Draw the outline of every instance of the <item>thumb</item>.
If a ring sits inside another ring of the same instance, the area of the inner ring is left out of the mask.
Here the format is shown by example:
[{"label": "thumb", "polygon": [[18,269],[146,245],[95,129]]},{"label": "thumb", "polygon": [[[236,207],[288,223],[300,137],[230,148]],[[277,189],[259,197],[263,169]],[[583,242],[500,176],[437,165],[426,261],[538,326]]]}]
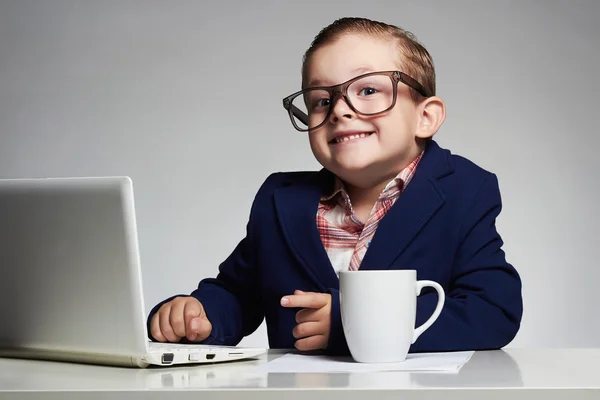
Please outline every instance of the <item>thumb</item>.
[{"label": "thumb", "polygon": [[210,334],[212,330],[212,325],[203,312],[202,315],[191,319],[190,324],[190,329],[187,336],[188,340],[198,342],[205,340]]},{"label": "thumb", "polygon": [[189,298],[185,306],[184,314],[186,323],[186,336],[189,341],[198,342],[206,339],[210,334],[212,330],[212,325],[208,319],[207,319],[205,311],[201,303],[196,298]]}]

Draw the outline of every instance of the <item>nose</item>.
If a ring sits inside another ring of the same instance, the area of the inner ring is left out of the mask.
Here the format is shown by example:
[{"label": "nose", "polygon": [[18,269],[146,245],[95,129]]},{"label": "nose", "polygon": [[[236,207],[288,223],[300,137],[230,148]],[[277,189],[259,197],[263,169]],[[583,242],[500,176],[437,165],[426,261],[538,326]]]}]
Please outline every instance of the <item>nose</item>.
[{"label": "nose", "polygon": [[355,113],[349,105],[343,95],[339,94],[339,95],[333,97],[331,107],[333,107],[330,114],[330,122],[337,122],[341,119],[345,118],[348,119],[352,119],[356,117]]}]

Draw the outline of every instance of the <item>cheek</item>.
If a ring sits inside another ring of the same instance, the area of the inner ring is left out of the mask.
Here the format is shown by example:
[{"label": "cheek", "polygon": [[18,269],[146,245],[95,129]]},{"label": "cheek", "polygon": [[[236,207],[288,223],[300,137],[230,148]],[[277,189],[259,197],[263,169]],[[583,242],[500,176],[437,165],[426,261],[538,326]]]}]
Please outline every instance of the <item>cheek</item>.
[{"label": "cheek", "polygon": [[326,141],[327,133],[323,128],[318,129],[318,130],[308,133],[309,137],[309,141],[311,145],[311,147],[322,147],[327,145],[327,139]]},{"label": "cheek", "polygon": [[401,113],[395,113],[375,122],[374,125],[380,134],[380,140],[391,142],[399,142],[404,141],[414,134],[413,122],[410,117]]},{"label": "cheek", "polygon": [[318,132],[313,132],[309,134],[309,142],[312,152],[317,156],[325,153],[327,149],[327,143],[324,135]]}]

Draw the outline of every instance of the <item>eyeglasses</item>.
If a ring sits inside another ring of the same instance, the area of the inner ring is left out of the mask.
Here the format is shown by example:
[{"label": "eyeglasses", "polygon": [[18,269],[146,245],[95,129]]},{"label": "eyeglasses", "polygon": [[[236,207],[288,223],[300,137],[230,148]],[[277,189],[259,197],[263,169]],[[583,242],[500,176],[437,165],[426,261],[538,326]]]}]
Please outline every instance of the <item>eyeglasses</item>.
[{"label": "eyeglasses", "polygon": [[404,73],[399,71],[384,71],[367,73],[356,77],[345,82],[334,86],[308,88],[297,92],[283,99],[283,107],[287,110],[293,125],[297,131],[305,132],[316,129],[324,125],[331,113],[337,96],[342,96],[346,103],[355,113],[366,116],[372,116],[386,112],[394,107],[397,97],[397,82],[402,82],[415,90],[424,97],[429,97],[427,90],[417,81]]}]

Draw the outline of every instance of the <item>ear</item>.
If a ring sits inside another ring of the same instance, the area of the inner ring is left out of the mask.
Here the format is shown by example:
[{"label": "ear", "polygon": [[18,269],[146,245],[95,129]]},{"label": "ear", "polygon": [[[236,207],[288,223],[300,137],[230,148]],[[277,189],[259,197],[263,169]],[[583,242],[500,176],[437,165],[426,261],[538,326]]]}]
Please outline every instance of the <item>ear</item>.
[{"label": "ear", "polygon": [[445,104],[442,99],[436,96],[435,96],[424,99],[417,107],[419,118],[416,133],[416,137],[424,139],[432,137],[438,131],[445,119]]}]

